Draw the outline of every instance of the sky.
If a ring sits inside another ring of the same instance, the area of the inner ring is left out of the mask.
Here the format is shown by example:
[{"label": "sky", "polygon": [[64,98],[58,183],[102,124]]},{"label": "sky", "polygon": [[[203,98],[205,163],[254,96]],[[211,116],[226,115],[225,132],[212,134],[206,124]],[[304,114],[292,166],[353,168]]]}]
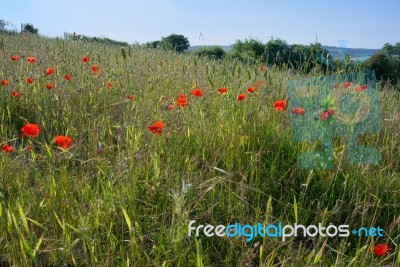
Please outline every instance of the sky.
[{"label": "sky", "polygon": [[11,22],[20,30],[21,23],[31,23],[43,35],[51,37],[62,37],[64,32],[111,38],[120,41],[143,43],[158,40],[173,33],[187,36],[191,45],[231,45],[238,39],[255,38],[265,43],[272,38],[284,40],[290,44],[309,44],[317,41],[324,45],[358,48],[380,48],[386,43],[400,42],[400,0],[338,0],[334,1],[312,0],[246,0],[163,0],[151,0],[147,1],[125,0],[100,1],[86,0],[53,1],[45,0],[7,0],[1,2],[0,19]]}]

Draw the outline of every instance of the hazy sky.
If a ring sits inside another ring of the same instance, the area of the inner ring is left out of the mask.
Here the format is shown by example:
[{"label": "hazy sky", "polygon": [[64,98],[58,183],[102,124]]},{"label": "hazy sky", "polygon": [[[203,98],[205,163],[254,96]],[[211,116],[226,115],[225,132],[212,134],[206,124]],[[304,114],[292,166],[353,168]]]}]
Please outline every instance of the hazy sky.
[{"label": "hazy sky", "polygon": [[39,33],[48,36],[63,36],[63,32],[74,32],[91,36],[102,36],[131,43],[136,41],[140,43],[157,40],[172,33],[182,34],[187,37],[192,45],[209,45],[213,44],[226,45],[232,44],[238,39],[253,37],[265,42],[272,37],[282,39],[290,43],[308,44],[316,41],[316,34],[319,42],[325,45],[339,46],[347,43],[348,47],[359,48],[380,48],[386,43],[400,42],[400,0],[369,1],[365,0],[338,0],[334,1],[312,0],[258,0],[254,1],[224,0],[199,0],[195,1],[173,0],[156,0],[142,1],[114,0],[110,1],[76,0],[63,1],[59,0],[6,0],[1,2],[0,19],[12,22],[19,29],[21,23],[31,23],[39,29]]}]

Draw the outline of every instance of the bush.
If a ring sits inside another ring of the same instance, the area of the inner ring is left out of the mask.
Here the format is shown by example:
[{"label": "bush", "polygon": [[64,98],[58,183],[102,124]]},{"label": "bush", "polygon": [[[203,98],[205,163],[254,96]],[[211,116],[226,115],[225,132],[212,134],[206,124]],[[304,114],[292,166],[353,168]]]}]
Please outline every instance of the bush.
[{"label": "bush", "polygon": [[32,24],[26,23],[28,24],[24,24],[23,33],[34,34],[38,34],[39,30],[35,28]]},{"label": "bush", "polygon": [[391,81],[391,83],[396,83],[400,78],[400,61],[398,57],[392,56],[385,51],[386,50],[381,50],[375,54],[370,58],[364,62],[363,62],[362,66],[368,69],[373,69],[375,72],[378,79],[385,81]]},{"label": "bush", "polygon": [[202,47],[197,49],[193,51],[194,54],[201,57],[207,57],[211,59],[222,59],[226,54],[225,50],[224,50],[219,46],[210,46],[208,47]]},{"label": "bush", "polygon": [[263,61],[265,60],[265,46],[260,40],[251,38],[249,39],[245,39],[244,41],[238,40],[235,43],[232,47],[232,56],[242,59],[244,59],[247,61],[251,59]]},{"label": "bush", "polygon": [[160,43],[157,45],[167,50],[174,50],[179,53],[188,50],[190,44],[187,38],[182,35],[175,34],[171,34],[171,35],[162,38],[161,43]]}]

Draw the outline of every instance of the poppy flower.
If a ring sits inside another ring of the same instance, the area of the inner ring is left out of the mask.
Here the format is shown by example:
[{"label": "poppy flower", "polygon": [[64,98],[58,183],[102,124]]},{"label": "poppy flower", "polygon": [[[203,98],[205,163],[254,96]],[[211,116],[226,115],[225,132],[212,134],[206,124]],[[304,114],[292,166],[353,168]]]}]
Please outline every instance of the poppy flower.
[{"label": "poppy flower", "polygon": [[320,119],[325,121],[326,120],[330,117],[334,115],[334,110],[330,109],[328,110],[324,110],[326,111],[321,112],[320,117]]},{"label": "poppy flower", "polygon": [[28,136],[34,138],[38,136],[40,131],[38,125],[34,124],[25,124],[21,129],[22,134],[21,135],[22,138],[26,136]]},{"label": "poppy flower", "polygon": [[302,108],[296,107],[297,108],[292,108],[291,112],[294,114],[295,114],[299,115],[304,116],[305,112],[306,111]]},{"label": "poppy flower", "polygon": [[171,112],[172,111],[175,109],[175,105],[171,104],[168,106],[168,108]]},{"label": "poppy flower", "polygon": [[11,60],[15,61],[19,60],[20,56],[19,58],[19,55],[13,55],[12,57],[11,55]]},{"label": "poppy flower", "polygon": [[54,136],[53,143],[57,144],[60,148],[65,149],[69,148],[71,144],[72,140],[72,138],[68,136],[63,136],[59,135],[55,137]]},{"label": "poppy flower", "polygon": [[28,153],[29,152],[32,150],[31,145],[27,145],[26,149]]},{"label": "poppy flower", "polygon": [[68,81],[70,81],[72,77],[70,77],[72,76],[68,74],[64,76],[64,79]]},{"label": "poppy flower", "polygon": [[247,92],[252,93],[254,93],[256,90],[257,89],[253,87],[249,87],[248,89],[247,87]]},{"label": "poppy flower", "polygon": [[344,88],[347,88],[351,86],[353,84],[351,82],[347,82],[344,84]]},{"label": "poppy flower", "polygon": [[101,155],[103,151],[102,145],[100,141],[99,141],[97,146],[97,150],[96,151],[97,155]]},{"label": "poppy flower", "polygon": [[83,62],[85,63],[89,62],[90,58],[88,56],[84,56],[82,59]]},{"label": "poppy flower", "polygon": [[273,106],[275,110],[277,110],[281,111],[286,109],[286,100],[278,100],[274,102]]},{"label": "poppy flower", "polygon": [[149,126],[147,126],[147,129],[151,132],[155,134],[161,134],[164,126],[164,123],[160,121],[156,121],[156,122]]},{"label": "poppy flower", "polygon": [[97,66],[93,65],[91,68],[91,73],[94,74],[98,74],[100,70],[101,69]]},{"label": "poppy flower", "polygon": [[8,80],[5,80],[5,79],[1,81],[1,83],[3,86],[7,86],[9,84]]},{"label": "poppy flower", "polygon": [[128,99],[132,101],[134,100],[134,96],[132,95],[128,95],[127,98]]},{"label": "poppy flower", "polygon": [[373,254],[377,256],[383,256],[392,249],[387,246],[389,245],[383,244],[377,244],[379,245],[375,245],[373,249]]},{"label": "poppy flower", "polygon": [[355,87],[355,91],[363,91],[367,89],[368,85],[367,84],[363,84],[363,85]]},{"label": "poppy flower", "polygon": [[262,72],[266,72],[267,70],[267,66],[263,65],[260,67],[260,71]]},{"label": "poppy flower", "polygon": [[55,85],[51,83],[47,83],[46,88],[49,90],[53,88],[54,88]]},{"label": "poppy flower", "polygon": [[184,94],[183,96],[182,93],[176,100],[176,105],[182,107],[184,107],[188,103],[186,98]]},{"label": "poppy flower", "polygon": [[203,95],[202,90],[200,89],[196,89],[192,90],[192,95],[198,97],[202,97]]},{"label": "poppy flower", "polygon": [[237,96],[237,101],[241,101],[245,99],[246,96],[245,93],[242,93]]},{"label": "poppy flower", "polygon": [[47,76],[52,74],[56,71],[55,70],[54,68],[46,68],[46,70],[45,71]]},{"label": "poppy flower", "polygon": [[11,95],[16,98],[20,97],[20,93],[16,92],[18,91],[13,91],[12,90]]},{"label": "poppy flower", "polygon": [[30,63],[35,63],[36,62],[36,58],[34,57],[27,57],[26,60]]},{"label": "poppy flower", "polygon": [[12,152],[14,149],[15,148],[7,144],[4,144],[1,149],[2,150],[8,153]]},{"label": "poppy flower", "polygon": [[34,82],[33,78],[29,77],[27,79],[26,77],[26,81],[28,84],[32,84]]},{"label": "poppy flower", "polygon": [[220,88],[218,89],[219,93],[223,94],[227,92],[227,88],[225,87]]},{"label": "poppy flower", "polygon": [[110,89],[112,88],[113,84],[111,82],[107,82],[106,85],[107,88]]}]

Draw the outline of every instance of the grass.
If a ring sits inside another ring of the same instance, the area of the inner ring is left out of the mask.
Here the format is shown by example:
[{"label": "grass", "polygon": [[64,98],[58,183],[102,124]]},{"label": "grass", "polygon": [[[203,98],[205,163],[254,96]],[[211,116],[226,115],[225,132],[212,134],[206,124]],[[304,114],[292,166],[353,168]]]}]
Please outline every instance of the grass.
[{"label": "grass", "polygon": [[[266,73],[260,72],[259,66],[251,66],[235,60],[217,61],[203,59],[190,55],[131,47],[127,48],[29,36],[1,36],[0,65],[0,79],[7,79],[10,85],[1,87],[0,107],[0,145],[11,144],[15,151],[0,153],[0,265],[11,266],[301,266],[365,266],[400,265],[399,224],[395,222],[400,214],[400,170],[399,149],[400,119],[393,117],[399,113],[400,94],[390,87],[379,84],[383,129],[378,133],[363,137],[364,144],[381,149],[382,160],[379,165],[348,165],[345,160],[345,140],[338,138],[335,142],[335,167],[331,171],[298,169],[297,158],[308,146],[292,141],[288,111],[277,112],[272,108],[274,100],[286,98],[285,81],[302,77],[299,72],[269,68]],[[347,224],[352,228],[378,226],[386,230],[383,238],[349,237],[345,238],[307,237],[289,238],[284,242],[277,238],[259,238],[247,243],[244,237],[188,237],[188,223],[192,219],[198,224],[227,225],[232,223],[255,224],[259,222],[292,224],[296,222],[306,225],[322,223]],[[38,123],[41,132],[37,138],[19,138],[21,127],[27,123]],[[51,143],[55,135],[67,135],[73,138],[72,146],[66,150],[59,149]],[[370,249],[376,243],[386,243],[393,249],[383,257],[375,257]],[[264,85],[242,101],[236,101],[237,95],[261,79]],[[167,108],[181,92],[187,95],[188,105],[171,111]],[[159,120],[166,124],[161,135],[151,134],[146,127]],[[194,87],[202,88],[205,97],[197,98],[189,95]],[[94,76],[89,70],[92,65],[100,66],[101,72]],[[54,66],[56,73],[47,77],[44,70]],[[217,87],[228,87],[227,95],[218,94]],[[25,61],[27,56],[35,56],[38,62],[31,64]],[[17,62],[9,59],[14,53],[22,56]],[[29,85],[24,81],[29,75],[36,81]],[[56,83],[52,90],[45,89],[48,82]],[[22,95],[16,100],[10,91],[17,91]],[[65,73],[73,76],[69,82],[63,79]],[[86,64],[80,59],[87,55],[91,58]],[[112,82],[112,88],[107,88],[107,82]],[[133,102],[126,98],[134,94]],[[29,143],[32,149],[29,153],[26,148]],[[97,154],[100,142],[102,151]]]}]

